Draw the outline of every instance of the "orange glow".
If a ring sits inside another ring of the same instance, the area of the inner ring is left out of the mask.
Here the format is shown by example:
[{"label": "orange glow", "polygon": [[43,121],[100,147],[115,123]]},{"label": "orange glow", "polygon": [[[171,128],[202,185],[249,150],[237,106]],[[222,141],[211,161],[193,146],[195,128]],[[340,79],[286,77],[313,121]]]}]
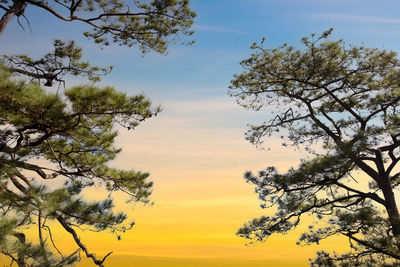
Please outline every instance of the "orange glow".
[{"label": "orange glow", "polygon": [[[154,181],[154,191],[151,198],[155,205],[144,206],[138,203],[133,207],[125,203],[122,195],[115,195],[117,209],[125,211],[136,223],[133,229],[123,234],[120,241],[110,233],[79,232],[82,241],[90,251],[102,256],[113,250],[113,254],[106,261],[106,266],[141,266],[145,267],[214,266],[308,266],[308,258],[313,258],[316,251],[324,249],[341,251],[347,248],[346,240],[338,238],[323,242],[320,246],[297,246],[296,242],[299,236],[306,228],[308,218],[304,220],[304,226],[286,235],[274,235],[267,242],[246,246],[248,241],[235,235],[236,231],[246,222],[261,215],[272,214],[273,210],[262,210],[253,187],[245,182],[242,174],[247,170],[257,171],[274,164],[281,171],[285,171],[291,166],[296,166],[303,153],[280,147],[280,139],[270,139],[271,151],[257,150],[243,139],[243,129],[203,129],[191,120],[190,124],[173,122],[161,117],[139,128],[133,133],[121,130],[118,146],[123,147],[123,152],[112,165],[119,168],[145,170],[149,170]],[[52,234],[61,251],[73,252],[77,248],[69,234],[60,229]],[[84,193],[87,198],[101,198],[102,192],[95,188]],[[77,266],[95,266],[82,254],[82,262]]]}]

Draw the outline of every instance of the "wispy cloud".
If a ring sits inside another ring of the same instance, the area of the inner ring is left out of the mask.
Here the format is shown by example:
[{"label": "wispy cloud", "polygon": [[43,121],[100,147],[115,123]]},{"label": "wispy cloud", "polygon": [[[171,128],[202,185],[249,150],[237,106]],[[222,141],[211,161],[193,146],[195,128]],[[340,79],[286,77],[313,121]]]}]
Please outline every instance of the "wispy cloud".
[{"label": "wispy cloud", "polygon": [[240,31],[234,30],[228,28],[215,26],[199,25],[195,25],[193,28],[198,31],[207,31],[211,32],[228,33],[244,35],[249,35],[249,33]]},{"label": "wispy cloud", "polygon": [[317,19],[322,19],[337,20],[348,21],[369,22],[377,23],[396,24],[400,24],[400,19],[370,16],[365,16],[348,14],[332,13],[323,13],[319,14],[312,14],[311,17]]}]

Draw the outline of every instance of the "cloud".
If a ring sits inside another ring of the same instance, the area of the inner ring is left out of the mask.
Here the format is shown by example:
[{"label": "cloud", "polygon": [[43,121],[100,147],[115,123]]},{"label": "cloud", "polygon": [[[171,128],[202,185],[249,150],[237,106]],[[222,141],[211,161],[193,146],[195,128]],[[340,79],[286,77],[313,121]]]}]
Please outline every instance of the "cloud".
[{"label": "cloud", "polygon": [[268,113],[255,114],[255,112],[246,112],[227,97],[223,98],[183,101],[168,101],[163,104],[164,110],[156,119],[150,120],[137,128],[134,132],[120,129],[120,134],[118,139],[117,146],[122,147],[123,151],[116,162],[118,168],[130,168],[133,164],[137,169],[150,170],[163,176],[168,171],[177,171],[181,176],[183,171],[193,171],[197,173],[205,169],[212,170],[231,169],[238,168],[240,173],[247,169],[252,169],[256,165],[262,169],[267,162],[274,162],[272,164],[287,167],[297,160],[299,154],[288,155],[288,149],[281,150],[281,141],[278,137],[266,139],[266,147],[273,149],[273,153],[258,150],[245,140],[244,133],[247,129],[247,122],[261,122]]},{"label": "cloud", "polygon": [[392,18],[379,17],[369,16],[354,15],[350,14],[329,13],[328,13],[324,13],[320,14],[312,14],[311,17],[315,19],[319,19],[338,20],[346,21],[367,22],[378,23],[395,24],[400,24],[400,19]]},{"label": "cloud", "polygon": [[249,33],[235,30],[230,29],[222,27],[214,26],[200,25],[196,25],[192,27],[198,31],[219,32],[217,33],[230,33],[244,35],[249,35]]}]

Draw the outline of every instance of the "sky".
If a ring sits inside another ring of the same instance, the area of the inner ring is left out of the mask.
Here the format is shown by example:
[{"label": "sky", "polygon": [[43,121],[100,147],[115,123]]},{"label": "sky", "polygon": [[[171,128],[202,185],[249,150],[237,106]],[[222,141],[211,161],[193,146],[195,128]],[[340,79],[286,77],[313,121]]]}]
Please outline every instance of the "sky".
[{"label": "sky", "polygon": [[[271,150],[258,150],[246,141],[244,135],[249,124],[260,124],[269,117],[268,108],[257,112],[245,110],[237,105],[226,93],[234,74],[242,71],[239,61],[249,57],[251,44],[266,36],[265,46],[273,48],[285,42],[299,47],[301,37],[334,28],[332,39],[343,39],[350,44],[389,49],[399,52],[400,36],[400,2],[393,0],[373,1],[369,0],[190,0],[191,8],[198,14],[193,26],[195,43],[191,46],[171,45],[167,55],[149,53],[143,56],[136,47],[128,48],[113,45],[101,48],[82,36],[86,25],[62,22],[30,6],[25,13],[30,23],[31,33],[22,18],[25,32],[14,19],[0,38],[0,54],[27,54],[38,58],[49,50],[53,39],[74,40],[83,47],[84,58],[95,65],[103,66],[114,65],[113,71],[98,84],[102,86],[110,85],[128,94],[145,93],[156,105],[161,104],[163,111],[156,117],[145,122],[132,132],[121,130],[116,144],[124,149],[115,161],[111,163],[114,167],[149,171],[154,182],[154,189],[151,199],[155,204],[145,206],[138,204],[133,207],[125,205],[122,196],[117,197],[117,208],[126,212],[136,221],[135,229],[123,235],[120,241],[108,233],[82,233],[83,241],[90,250],[102,255],[113,250],[112,256],[106,261],[112,266],[179,266],[304,266],[317,250],[334,248],[339,251],[347,248],[346,241],[336,236],[318,246],[297,246],[295,242],[305,227],[301,227],[290,234],[273,236],[267,242],[251,245],[234,234],[246,222],[257,216],[272,214],[274,210],[262,210],[252,187],[243,180],[243,173],[248,170],[258,171],[268,166],[275,166],[282,172],[293,166],[297,166],[305,152],[281,146],[278,138],[272,137],[264,142]],[[72,241],[68,235],[60,231],[56,239],[63,250],[73,250]],[[67,81],[67,87],[87,82],[73,78]],[[102,195],[95,190],[87,193],[87,198],[98,198]],[[79,266],[93,266],[89,261],[84,260]]]}]

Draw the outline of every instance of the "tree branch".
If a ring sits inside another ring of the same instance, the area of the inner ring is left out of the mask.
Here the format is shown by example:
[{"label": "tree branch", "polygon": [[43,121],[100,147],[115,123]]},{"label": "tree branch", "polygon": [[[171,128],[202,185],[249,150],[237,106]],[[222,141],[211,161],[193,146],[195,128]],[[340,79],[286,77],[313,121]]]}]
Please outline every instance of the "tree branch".
[{"label": "tree branch", "polygon": [[92,259],[94,263],[100,267],[104,267],[104,265],[103,264],[106,259],[112,252],[110,252],[101,260],[97,259],[95,254],[89,252],[84,244],[82,243],[75,230],[69,226],[69,225],[65,220],[65,219],[60,216],[57,216],[57,219],[66,231],[70,233],[73,237],[76,243],[85,253],[87,257]]}]

